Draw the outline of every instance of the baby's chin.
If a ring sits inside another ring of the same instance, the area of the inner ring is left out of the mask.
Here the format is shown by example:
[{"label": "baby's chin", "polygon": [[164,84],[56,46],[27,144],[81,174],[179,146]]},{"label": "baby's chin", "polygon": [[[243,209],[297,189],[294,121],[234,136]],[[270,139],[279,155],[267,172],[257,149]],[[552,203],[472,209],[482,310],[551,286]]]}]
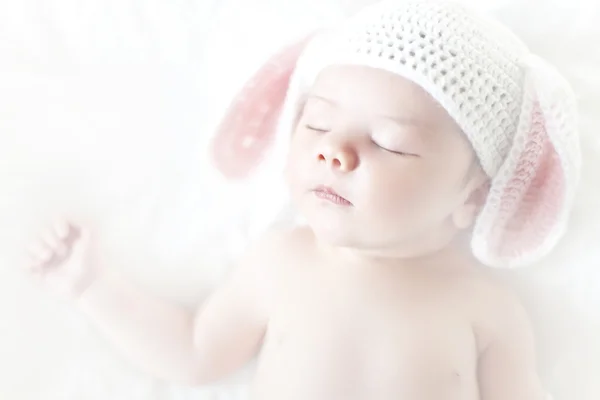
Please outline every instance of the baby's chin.
[{"label": "baby's chin", "polygon": [[330,225],[326,225],[319,223],[312,224],[308,222],[308,225],[311,229],[317,241],[332,247],[354,247],[361,244],[360,242],[350,230],[337,227]]},{"label": "baby's chin", "polygon": [[334,246],[344,246],[351,242],[355,241],[354,228],[349,218],[342,218],[329,216],[311,209],[307,210],[300,207],[299,211],[301,224],[307,226],[311,230],[318,241]]}]

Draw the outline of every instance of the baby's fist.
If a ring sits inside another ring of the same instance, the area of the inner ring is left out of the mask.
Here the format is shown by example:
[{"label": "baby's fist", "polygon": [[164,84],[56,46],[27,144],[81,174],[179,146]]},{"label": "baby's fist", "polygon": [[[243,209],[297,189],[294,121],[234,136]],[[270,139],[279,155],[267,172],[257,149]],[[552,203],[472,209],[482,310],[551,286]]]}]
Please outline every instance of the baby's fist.
[{"label": "baby's fist", "polygon": [[27,268],[31,275],[45,287],[53,291],[71,298],[78,298],[93,281],[95,272],[88,255],[89,245],[89,233],[79,227],[75,226],[64,220],[59,220],[42,232],[29,247]]}]

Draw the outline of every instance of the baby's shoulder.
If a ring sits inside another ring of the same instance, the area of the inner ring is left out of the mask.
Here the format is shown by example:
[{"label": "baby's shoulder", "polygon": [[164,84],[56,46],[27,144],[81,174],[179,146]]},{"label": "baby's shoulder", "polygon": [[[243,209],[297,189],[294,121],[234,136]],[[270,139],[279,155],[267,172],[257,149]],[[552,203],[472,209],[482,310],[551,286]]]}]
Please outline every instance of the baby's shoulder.
[{"label": "baby's shoulder", "polygon": [[486,307],[498,307],[507,302],[507,301],[512,302],[516,300],[516,294],[508,284],[504,280],[498,279],[494,274],[484,270],[477,270],[468,275],[465,280],[469,289],[468,291],[470,296],[476,296],[477,300],[482,300]]},{"label": "baby's shoulder", "polygon": [[286,275],[286,271],[295,253],[297,258],[303,242],[308,240],[310,232],[299,228],[271,228],[249,243],[244,252],[238,260],[233,276],[240,285],[259,293],[258,297],[268,306],[272,302],[273,296],[281,285],[282,277]]},{"label": "baby's shoulder", "polygon": [[490,343],[502,337],[513,334],[516,330],[530,330],[529,318],[520,298],[513,288],[503,280],[499,279],[492,274],[482,273],[473,276],[469,285],[470,290],[464,292],[469,298],[468,302],[473,308],[474,325],[480,348],[485,348]]}]

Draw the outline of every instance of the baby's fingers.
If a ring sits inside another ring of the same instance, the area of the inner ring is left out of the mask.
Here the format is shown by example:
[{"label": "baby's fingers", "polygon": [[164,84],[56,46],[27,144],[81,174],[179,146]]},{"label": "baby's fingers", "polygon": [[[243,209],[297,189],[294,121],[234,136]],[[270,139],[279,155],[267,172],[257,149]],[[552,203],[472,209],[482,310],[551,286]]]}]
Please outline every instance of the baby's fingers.
[{"label": "baby's fingers", "polygon": [[42,239],[46,246],[54,253],[59,256],[61,256],[65,254],[67,250],[67,246],[63,239],[62,239],[56,234],[54,230],[49,230],[42,235]]},{"label": "baby's fingers", "polygon": [[68,239],[71,232],[72,228],[69,222],[64,218],[59,218],[61,219],[56,220],[54,224],[53,225],[53,231],[57,238],[58,238],[63,241],[65,241]]},{"label": "baby's fingers", "polygon": [[59,225],[60,226],[53,226],[42,233],[39,236],[26,250],[28,257],[30,266],[33,270],[46,268],[60,262],[68,255],[69,245],[66,241],[67,239],[62,231],[63,227]]},{"label": "baby's fingers", "polygon": [[36,241],[29,246],[26,251],[28,258],[28,267],[36,271],[42,268],[52,260],[54,253],[50,247],[43,241]]}]

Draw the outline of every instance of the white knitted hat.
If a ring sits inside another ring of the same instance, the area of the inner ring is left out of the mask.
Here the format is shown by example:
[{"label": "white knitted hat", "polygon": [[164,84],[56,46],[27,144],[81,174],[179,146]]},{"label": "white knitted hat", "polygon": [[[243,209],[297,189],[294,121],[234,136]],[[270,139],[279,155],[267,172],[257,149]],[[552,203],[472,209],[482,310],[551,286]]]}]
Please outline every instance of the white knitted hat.
[{"label": "white knitted hat", "polygon": [[552,66],[530,52],[523,42],[497,22],[455,3],[439,1],[383,1],[367,8],[341,24],[285,49],[266,64],[243,89],[226,116],[215,138],[213,149],[217,166],[230,178],[246,177],[262,157],[277,130],[284,143],[290,137],[305,94],[321,70],[328,65],[343,64],[369,66],[392,72],[414,81],[439,102],[456,121],[470,141],[491,183],[490,193],[474,227],[472,247],[477,258],[486,265],[512,267],[534,263],[551,250],[564,232],[578,182],[581,161],[577,128],[575,98],[568,84]]}]

